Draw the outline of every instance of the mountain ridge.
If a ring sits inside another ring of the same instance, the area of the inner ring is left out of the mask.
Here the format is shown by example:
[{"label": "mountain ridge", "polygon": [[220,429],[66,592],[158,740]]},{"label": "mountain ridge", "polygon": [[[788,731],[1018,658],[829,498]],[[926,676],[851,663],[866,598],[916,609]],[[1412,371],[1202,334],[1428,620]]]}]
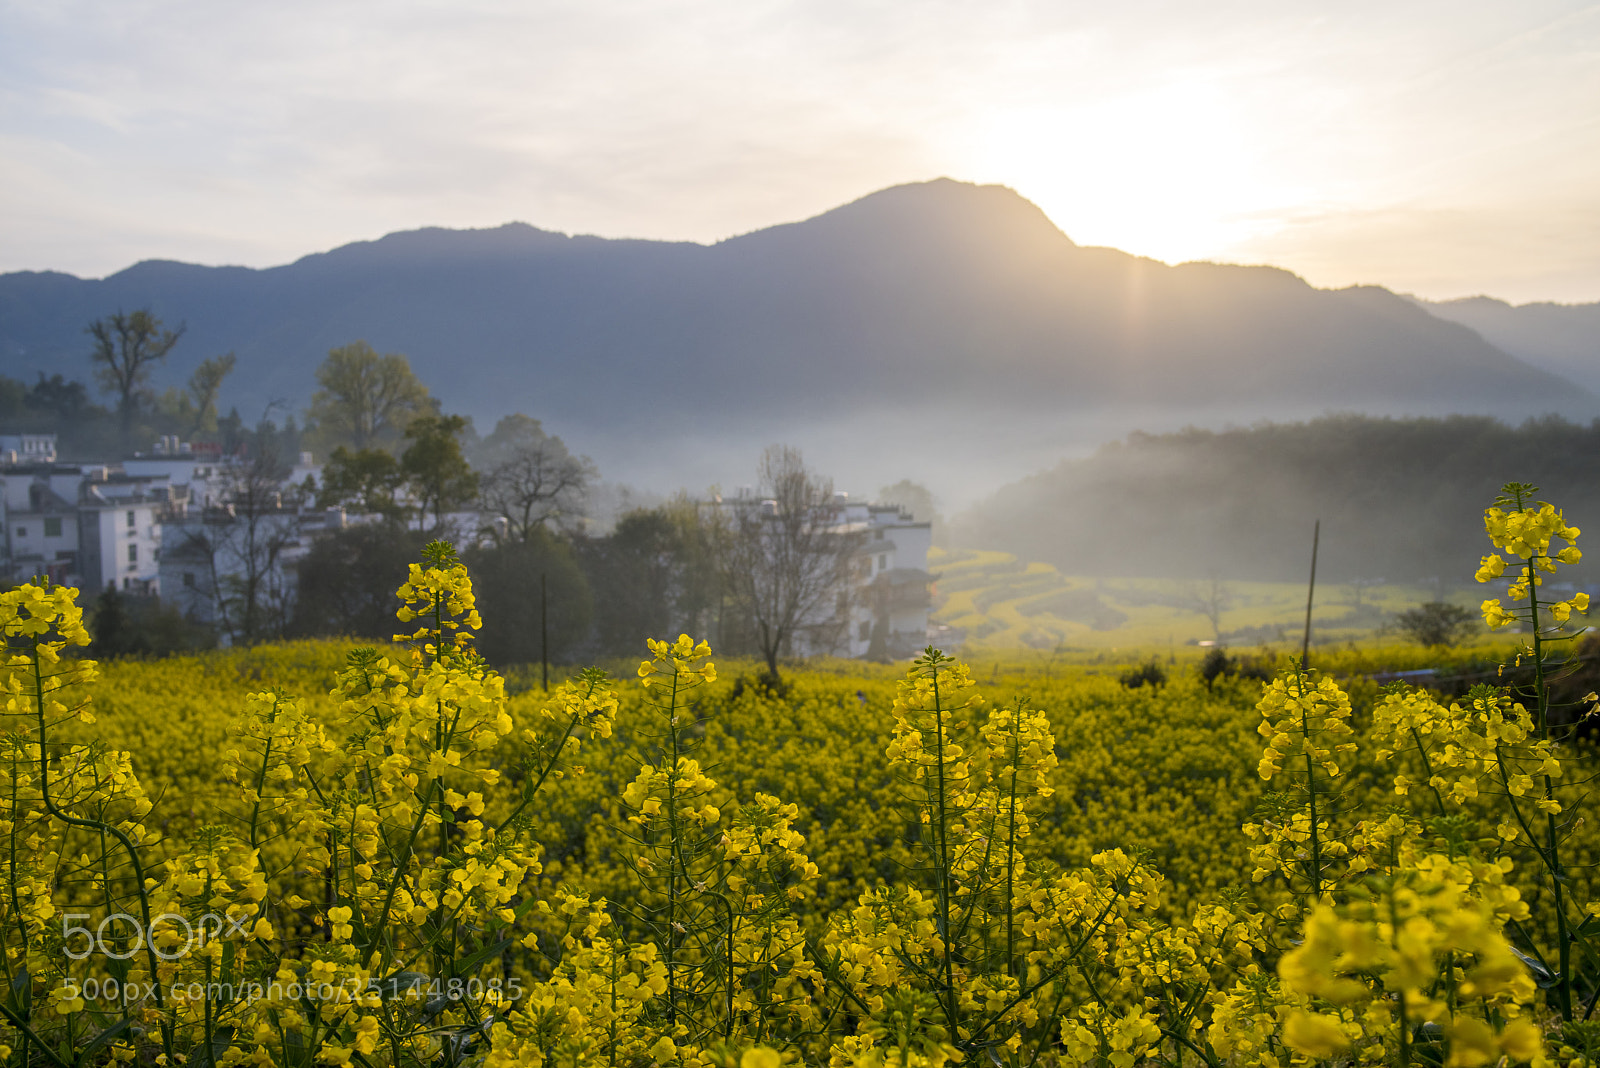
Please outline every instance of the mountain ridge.
[{"label": "mountain ridge", "polygon": [[1567,377],[1591,391],[1600,390],[1600,302],[1570,304],[1544,301],[1514,305],[1499,299],[1482,295],[1454,300],[1432,302],[1410,297],[1437,317],[1465,325],[1509,354]]},{"label": "mountain ridge", "polygon": [[[38,371],[88,377],[84,324],[119,308],[146,307],[189,330],[156,384],[180,383],[204,356],[237,351],[241,365],[222,396],[251,420],[269,400],[304,405],[326,350],[361,338],[383,351],[402,351],[448,407],[486,422],[515,409],[546,418],[583,447],[608,435],[633,443],[611,449],[624,459],[664,434],[740,442],[855,432],[856,421],[936,427],[973,419],[1024,442],[1037,459],[1059,451],[1071,429],[1100,421],[1119,434],[1118,411],[1157,426],[1196,416],[1249,419],[1340,409],[1419,413],[1465,410],[1515,417],[1555,410],[1584,418],[1600,412],[1595,394],[1491,344],[1471,328],[1379,287],[1320,290],[1283,268],[1195,262],[1173,266],[1113,249],[1078,245],[1014,190],[941,179],[878,191],[818,215],[705,244],[563,234],[520,222],[473,230],[427,227],[348,244],[270,268],[210,267],[146,260],[98,281],[48,271],[0,275],[0,372],[25,378]],[[918,456],[917,445],[900,442],[901,458]],[[979,455],[989,448],[981,434],[969,446]]]}]

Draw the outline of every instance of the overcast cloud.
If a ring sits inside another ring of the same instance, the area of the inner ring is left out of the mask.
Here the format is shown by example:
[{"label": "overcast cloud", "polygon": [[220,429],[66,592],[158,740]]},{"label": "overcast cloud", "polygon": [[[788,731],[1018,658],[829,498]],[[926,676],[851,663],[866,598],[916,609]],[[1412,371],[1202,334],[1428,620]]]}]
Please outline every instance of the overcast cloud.
[{"label": "overcast cloud", "polygon": [[1600,5],[1563,3],[1094,3],[465,3],[277,3],[0,1],[0,270],[53,268],[97,277],[148,257],[265,266],[352,241],[424,225],[493,226],[513,219],[568,232],[708,241],[816,213],[886,185],[941,176],[1006,183],[1037,202],[1073,239],[1160,257],[1280,263],[1325,286],[1371,281],[1437,298],[1484,292],[1514,300],[1600,300]]}]

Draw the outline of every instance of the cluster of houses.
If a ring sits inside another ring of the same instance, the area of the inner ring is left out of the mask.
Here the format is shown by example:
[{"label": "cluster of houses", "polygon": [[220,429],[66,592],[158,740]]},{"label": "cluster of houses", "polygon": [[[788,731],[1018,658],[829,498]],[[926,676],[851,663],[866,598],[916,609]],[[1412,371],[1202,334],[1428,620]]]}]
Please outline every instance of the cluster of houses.
[{"label": "cluster of houses", "polygon": [[[241,463],[215,449],[165,438],[146,453],[115,463],[59,463],[54,434],[0,435],[0,576],[14,583],[39,577],[92,592],[112,588],[130,594],[159,596],[194,621],[217,627],[227,642],[228,588],[249,580],[280,610],[293,603],[298,563],[318,537],[365,518],[315,506],[313,491],[322,470],[306,452],[276,491],[262,495],[258,488],[241,508]],[[807,621],[798,652],[882,659],[911,657],[927,643],[929,629],[931,524],[911,518],[897,507],[852,501],[840,493],[831,514],[839,532],[857,535],[849,590],[841,591],[830,618]],[[468,533],[486,529],[477,514],[455,515],[455,525]]]},{"label": "cluster of houses", "polygon": [[[248,564],[226,553],[198,551],[218,544],[211,532],[240,524],[234,501],[237,464],[217,451],[165,438],[151,452],[115,463],[59,463],[54,434],[0,435],[0,518],[5,536],[0,546],[0,570],[11,583],[40,578],[94,592],[111,588],[128,594],[164,597],[200,623],[217,622],[218,594],[228,576]],[[297,561],[309,547],[316,532],[344,523],[342,509],[333,517],[281,493],[253,521],[278,527],[282,549],[273,563],[279,585],[291,590]],[[309,454],[303,454],[284,485],[295,486],[320,475]]]}]

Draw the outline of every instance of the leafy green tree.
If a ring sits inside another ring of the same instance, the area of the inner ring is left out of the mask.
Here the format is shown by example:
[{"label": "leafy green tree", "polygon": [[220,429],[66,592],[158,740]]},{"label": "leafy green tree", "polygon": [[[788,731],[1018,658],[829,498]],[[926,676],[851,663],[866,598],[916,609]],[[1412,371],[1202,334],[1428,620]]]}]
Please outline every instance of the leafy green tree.
[{"label": "leafy green tree", "polygon": [[1460,606],[1442,602],[1429,602],[1401,613],[1396,618],[1396,626],[1403,634],[1420,644],[1428,646],[1453,646],[1468,637],[1477,627],[1478,618],[1473,612]]},{"label": "leafy green tree", "polygon": [[98,659],[151,656],[158,657],[215,647],[217,635],[209,628],[186,619],[176,607],[163,603],[159,597],[123,594],[113,585],[106,588],[95,600],[90,611],[88,623],[92,636],[90,651]]},{"label": "leafy green tree", "polygon": [[405,574],[409,564],[419,559],[428,535],[399,525],[370,523],[350,526],[318,538],[298,565],[298,594],[289,628],[292,636],[337,636],[386,641],[396,632],[395,607],[396,576]]},{"label": "leafy green tree", "polygon": [[131,624],[124,603],[124,598],[113,583],[100,593],[96,599],[88,623],[92,636],[91,652],[98,658],[109,659],[128,655],[137,651],[137,633]]},{"label": "leafy green tree", "polygon": [[603,654],[622,655],[634,652],[645,637],[668,635],[676,617],[674,600],[683,564],[683,543],[678,526],[666,509],[638,510],[625,514],[608,536],[580,542],[579,548],[595,603],[596,636]]},{"label": "leafy green tree", "polygon": [[686,632],[714,634],[716,640],[731,651],[752,651],[756,648],[753,625],[749,616],[740,610],[719,555],[726,524],[711,517],[686,494],[681,494],[663,508],[676,528],[678,542],[674,589],[675,620]]},{"label": "leafy green tree", "polygon": [[175,427],[181,436],[187,436],[191,427],[196,422],[194,403],[188,392],[174,387],[170,387],[154,399],[151,422],[163,433],[170,433]]},{"label": "leafy green tree", "polygon": [[0,376],[0,418],[14,419],[22,415],[26,410],[25,405],[28,389],[24,382],[5,376]]},{"label": "leafy green tree", "polygon": [[469,422],[459,415],[423,415],[413,420],[406,430],[406,438],[410,443],[401,457],[400,468],[407,485],[418,504],[419,516],[424,519],[432,510],[435,530],[442,528],[444,512],[473,502],[477,497],[478,477],[466,460],[460,440]]},{"label": "leafy green tree", "polygon": [[406,429],[415,417],[437,413],[438,403],[412,371],[406,358],[398,354],[380,355],[364,340],[332,350],[316,372],[319,389],[313,396],[308,416],[308,428],[316,448],[327,453],[341,445],[357,450],[373,448],[396,449],[399,445]]},{"label": "leafy green tree", "polygon": [[192,401],[194,413],[192,426],[188,429],[190,436],[205,432],[216,432],[218,428],[217,398],[223,382],[234,369],[237,361],[235,354],[230,352],[224,355],[203,360],[190,377],[187,388]]},{"label": "leafy green tree", "polygon": [[127,315],[121,311],[90,323],[86,329],[95,341],[91,356],[97,379],[105,391],[116,396],[124,448],[131,444],[135,417],[153,366],[164,359],[180,339],[186,328],[182,325],[175,331],[165,329],[161,321],[146,308]]},{"label": "leafy green tree", "polygon": [[682,495],[670,502],[651,509],[637,508],[623,514],[608,535],[572,539],[594,597],[595,633],[601,654],[633,655],[643,636],[688,633],[707,636],[716,648],[731,656],[757,651],[752,623],[726,582],[721,551],[730,532],[725,514]]},{"label": "leafy green tree", "polygon": [[405,510],[397,496],[405,480],[399,463],[392,454],[380,449],[362,449],[353,452],[342,446],[336,448],[323,470],[323,481],[317,496],[317,506],[325,508],[344,505],[365,513],[380,515],[391,522],[403,521]]},{"label": "leafy green tree", "polygon": [[[462,558],[471,572],[484,625],[478,640],[479,649],[490,662],[500,665],[538,662],[542,656],[542,636],[548,633],[550,658],[553,663],[569,662],[589,639],[594,604],[587,581],[571,546],[564,540],[537,527],[527,540],[468,550]],[[541,575],[546,613],[541,620]],[[635,637],[634,645],[642,644],[643,634]]]},{"label": "leafy green tree", "polygon": [[58,373],[47,378],[43,372],[39,372],[37,382],[28,389],[24,402],[26,409],[67,422],[77,421],[91,407],[86,386],[82,381],[68,380]]}]

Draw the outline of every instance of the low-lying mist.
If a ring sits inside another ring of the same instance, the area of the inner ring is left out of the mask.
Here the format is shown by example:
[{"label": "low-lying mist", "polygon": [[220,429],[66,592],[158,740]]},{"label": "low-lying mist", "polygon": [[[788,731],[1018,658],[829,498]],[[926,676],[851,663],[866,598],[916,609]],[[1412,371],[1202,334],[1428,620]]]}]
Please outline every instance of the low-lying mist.
[{"label": "low-lying mist", "polygon": [[[1321,520],[1319,579],[1340,582],[1372,579],[1453,587],[1469,584],[1479,558],[1490,550],[1481,515],[1507,481],[1531,482],[1579,528],[1600,521],[1600,420],[1584,427],[1552,416],[1511,426],[1483,416],[1393,418],[1345,415],[1219,431],[1193,429],[1164,434],[1138,433],[996,491],[952,520],[950,538],[958,545],[1006,550],[1078,574],[1305,581],[1315,520]],[[1589,582],[1591,571],[1584,566],[1562,573],[1565,581]]]},{"label": "low-lying mist", "polygon": [[[1389,423],[1424,425],[1459,417],[1446,407],[1431,411],[1414,404],[1368,408],[1362,416],[1339,416],[1313,404],[1279,406],[1268,423],[1260,406],[1100,406],[1064,411],[1042,411],[1023,403],[1009,409],[952,402],[942,406],[877,406],[843,412],[815,411],[802,417],[760,418],[719,411],[712,417],[687,415],[678,424],[640,423],[599,432],[556,418],[545,422],[575,448],[594,459],[605,481],[630,488],[636,499],[661,499],[682,491],[698,496],[713,486],[727,493],[755,482],[755,464],[764,447],[778,442],[801,448],[809,466],[855,496],[871,496],[878,488],[907,478],[930,489],[944,517],[967,514],[961,526],[965,537],[993,538],[998,525],[1024,519],[1021,514],[993,523],[982,518],[1000,498],[1011,501],[1013,484],[1028,484],[1081,461],[1101,463],[1131,435],[1180,435],[1179,451],[1195,448],[1205,433],[1247,436],[1267,427],[1332,420],[1356,437]],[[1136,492],[1152,473],[1144,466],[1117,472],[1125,487],[1099,486],[1098,498]],[[1494,423],[1486,414],[1458,418]],[[1155,467],[1162,470],[1173,461],[1166,454]],[[1179,434],[1200,427],[1202,436]]]}]

